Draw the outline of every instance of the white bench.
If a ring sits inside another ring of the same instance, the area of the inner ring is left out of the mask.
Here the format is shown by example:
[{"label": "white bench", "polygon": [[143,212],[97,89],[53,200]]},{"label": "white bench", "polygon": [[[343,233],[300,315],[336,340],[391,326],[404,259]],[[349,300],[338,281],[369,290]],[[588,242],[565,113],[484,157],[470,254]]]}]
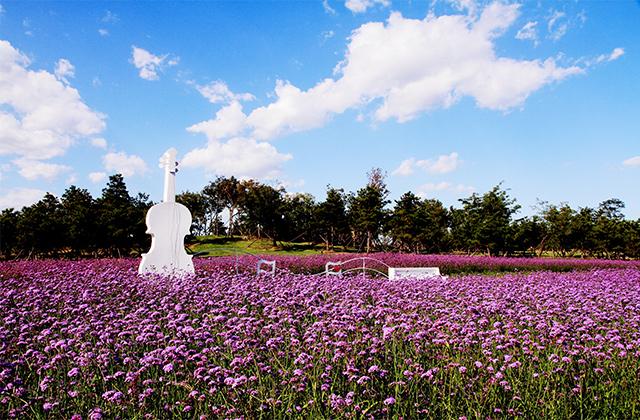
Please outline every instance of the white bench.
[{"label": "white bench", "polygon": [[389,280],[397,280],[410,278],[413,279],[421,279],[439,277],[443,279],[447,279],[447,276],[442,276],[440,272],[439,267],[389,267]]}]

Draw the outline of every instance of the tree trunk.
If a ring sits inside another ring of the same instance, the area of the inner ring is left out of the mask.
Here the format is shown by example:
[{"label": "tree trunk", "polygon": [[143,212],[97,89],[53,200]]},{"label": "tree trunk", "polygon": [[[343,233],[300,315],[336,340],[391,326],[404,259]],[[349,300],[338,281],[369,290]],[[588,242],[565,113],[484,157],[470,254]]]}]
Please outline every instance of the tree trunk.
[{"label": "tree trunk", "polygon": [[229,226],[227,234],[227,236],[233,236],[233,221],[235,213],[235,207],[229,207]]}]

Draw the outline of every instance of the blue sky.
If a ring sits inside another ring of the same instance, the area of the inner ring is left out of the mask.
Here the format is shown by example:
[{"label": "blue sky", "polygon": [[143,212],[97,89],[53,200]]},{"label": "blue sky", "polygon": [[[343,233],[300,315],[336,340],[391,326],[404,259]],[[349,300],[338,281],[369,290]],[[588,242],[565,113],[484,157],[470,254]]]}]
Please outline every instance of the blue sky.
[{"label": "blue sky", "polygon": [[323,199],[327,184],[355,191],[366,183],[366,172],[375,166],[384,169],[393,200],[408,190],[453,205],[473,192],[483,193],[501,182],[523,207],[521,215],[533,214],[537,200],[593,207],[612,196],[625,201],[627,217],[640,218],[640,73],[639,2],[511,2],[362,0],[285,2],[19,2],[0,0],[0,209],[33,203],[47,191],[59,195],[72,183],[99,195],[109,174],[122,171],[131,192],[145,191],[156,201],[161,200],[163,177],[157,160],[168,147],[178,148],[181,171],[177,178],[177,190],[198,190],[217,175],[255,178]]}]

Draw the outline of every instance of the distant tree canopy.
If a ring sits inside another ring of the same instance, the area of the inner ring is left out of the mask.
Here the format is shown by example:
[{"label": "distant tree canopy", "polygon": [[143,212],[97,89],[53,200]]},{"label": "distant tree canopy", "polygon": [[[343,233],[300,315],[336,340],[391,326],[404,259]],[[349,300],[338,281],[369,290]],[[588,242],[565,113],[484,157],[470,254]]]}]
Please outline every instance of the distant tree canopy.
[{"label": "distant tree canopy", "polygon": [[0,250],[3,257],[8,258],[50,257],[113,256],[126,256],[149,247],[150,237],[146,234],[145,215],[148,208],[152,205],[146,194],[138,194],[135,198],[130,195],[121,174],[111,176],[100,197],[94,199],[87,190],[71,186],[65,191],[60,200],[48,192],[39,202],[18,211],[12,209],[4,210],[0,216]]},{"label": "distant tree canopy", "polygon": [[[542,202],[537,215],[515,218],[521,206],[499,184],[484,194],[474,193],[460,200],[460,206],[447,208],[437,199],[420,197],[407,191],[391,204],[383,171],[374,168],[368,175],[367,184],[354,194],[328,185],[325,200],[318,203],[310,194],[296,194],[253,180],[219,177],[209,183],[199,192],[186,191],[176,196],[176,200],[189,208],[193,216],[192,235],[239,235],[250,238],[269,238],[274,245],[290,242],[304,242],[323,245],[326,250],[341,249],[366,252],[389,251],[424,253],[462,252],[470,254],[507,255],[540,255],[545,254],[602,258],[640,258],[640,220],[629,220],[624,217],[624,202],[615,198],[604,201],[596,208],[572,208],[567,204],[554,205]],[[86,190],[71,185],[60,198],[48,193],[38,202],[22,209],[6,209],[0,212],[0,257],[7,258],[121,256],[136,255],[149,249],[150,237],[146,234],[145,213],[153,204],[145,194],[130,195],[122,175],[117,174],[110,177],[100,197],[95,198]]]}]

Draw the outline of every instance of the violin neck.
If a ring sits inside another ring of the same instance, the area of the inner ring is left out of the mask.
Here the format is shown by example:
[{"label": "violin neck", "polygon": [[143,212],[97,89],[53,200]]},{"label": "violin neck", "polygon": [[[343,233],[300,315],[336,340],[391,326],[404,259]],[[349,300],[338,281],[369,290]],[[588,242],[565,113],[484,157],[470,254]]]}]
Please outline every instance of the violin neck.
[{"label": "violin neck", "polygon": [[163,202],[175,202],[175,172],[171,172],[167,167],[165,170],[164,191],[163,198]]}]

